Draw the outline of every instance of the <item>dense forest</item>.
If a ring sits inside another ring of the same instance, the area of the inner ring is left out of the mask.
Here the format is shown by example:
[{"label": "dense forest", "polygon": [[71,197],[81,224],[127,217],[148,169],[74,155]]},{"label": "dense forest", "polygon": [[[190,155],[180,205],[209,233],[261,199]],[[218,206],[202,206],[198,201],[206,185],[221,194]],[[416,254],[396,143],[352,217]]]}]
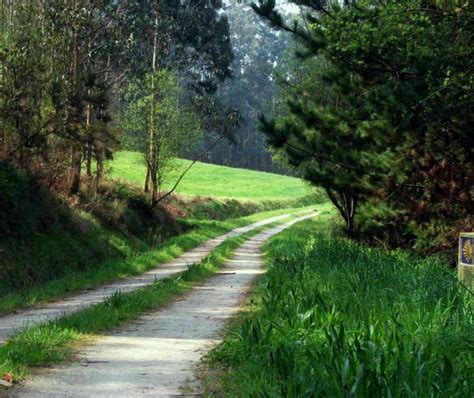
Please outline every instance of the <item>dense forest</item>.
[{"label": "dense forest", "polygon": [[[231,40],[234,56],[231,66],[233,77],[223,82],[218,89],[218,95],[222,102],[238,110],[241,117],[241,121],[232,141],[225,141],[206,155],[206,160],[213,163],[259,170],[285,173],[289,170],[281,163],[272,161],[274,154],[268,146],[264,137],[257,128],[258,116],[263,112],[272,114],[281,108],[280,83],[284,74],[289,72],[291,59],[294,48],[294,42],[288,33],[280,32],[269,29],[252,10],[249,3],[235,0],[228,0],[225,4],[224,11],[229,21]],[[283,7],[282,11],[289,17],[293,17],[296,9]],[[285,1],[280,5],[287,5]]]},{"label": "dense forest", "polygon": [[176,2],[172,1],[90,1],[2,1],[1,125],[0,150],[2,158],[34,173],[52,188],[73,195],[77,194],[84,180],[97,187],[104,174],[104,162],[112,157],[116,149],[126,147],[142,151],[147,165],[146,191],[151,191],[151,203],[159,202],[161,181],[171,157],[190,152],[199,142],[203,131],[213,136],[208,148],[202,149],[198,158],[222,140],[230,138],[239,120],[238,112],[221,104],[215,94],[218,84],[231,76],[230,64],[233,58],[227,17],[221,14],[221,1]]}]

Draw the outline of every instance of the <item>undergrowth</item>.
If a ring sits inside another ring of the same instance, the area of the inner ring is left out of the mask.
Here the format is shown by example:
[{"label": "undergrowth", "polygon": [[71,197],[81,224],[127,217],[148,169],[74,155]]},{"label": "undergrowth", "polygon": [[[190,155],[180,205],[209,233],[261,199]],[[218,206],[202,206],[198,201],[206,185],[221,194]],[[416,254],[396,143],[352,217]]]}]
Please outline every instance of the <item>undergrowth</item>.
[{"label": "undergrowth", "polygon": [[272,239],[266,247],[269,270],[255,293],[252,310],[241,317],[221,345],[208,356],[208,364],[217,371],[218,377],[205,379],[209,396],[288,397],[472,397],[474,392],[474,302],[472,294],[458,282],[454,273],[437,258],[417,258],[400,251],[389,252],[364,246],[340,237],[321,232],[321,223],[307,221],[293,227]]}]

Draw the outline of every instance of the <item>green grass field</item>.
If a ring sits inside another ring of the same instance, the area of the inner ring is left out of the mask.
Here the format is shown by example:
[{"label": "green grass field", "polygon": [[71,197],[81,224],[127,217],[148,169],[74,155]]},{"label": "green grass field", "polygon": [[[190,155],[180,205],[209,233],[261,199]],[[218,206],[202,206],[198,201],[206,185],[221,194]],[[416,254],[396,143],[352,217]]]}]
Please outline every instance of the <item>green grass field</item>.
[{"label": "green grass field", "polygon": [[[256,201],[271,200],[288,200],[301,198],[310,194],[311,190],[305,182],[301,179],[274,174],[207,164],[198,162],[183,179],[176,192],[186,196],[210,196],[214,197]],[[115,159],[108,164],[108,175],[115,179],[121,179],[136,184],[143,185],[146,171],[141,154],[128,151],[123,151],[115,154]],[[175,168],[170,174],[165,184],[165,189],[172,186],[181,172],[190,162],[186,160],[176,159]]]}]

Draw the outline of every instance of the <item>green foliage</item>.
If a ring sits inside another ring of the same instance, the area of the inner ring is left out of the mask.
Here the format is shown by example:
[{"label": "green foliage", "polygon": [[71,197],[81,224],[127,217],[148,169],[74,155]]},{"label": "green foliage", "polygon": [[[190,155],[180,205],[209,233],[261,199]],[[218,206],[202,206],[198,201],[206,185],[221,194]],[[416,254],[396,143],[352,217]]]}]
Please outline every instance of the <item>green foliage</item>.
[{"label": "green foliage", "polygon": [[199,0],[191,2],[179,2],[172,0],[144,0],[139,2],[132,0],[125,0],[118,4],[113,5],[122,11],[119,15],[120,24],[122,28],[120,39],[126,39],[127,44],[126,61],[130,67],[129,75],[141,78],[151,71],[155,31],[158,38],[158,48],[157,67],[171,69],[182,77],[191,88],[200,93],[204,91],[215,92],[219,83],[231,75],[230,64],[233,58],[232,47],[230,41],[229,28],[226,16],[221,13],[222,0]]},{"label": "green foliage", "polygon": [[123,258],[145,246],[136,237],[128,238],[118,231],[105,228],[93,218],[77,209],[72,209],[58,197],[37,183],[35,179],[24,172],[0,161],[0,253],[0,295],[13,290],[17,290],[48,281],[62,275],[83,270],[106,259]]},{"label": "green foliage", "polygon": [[55,223],[61,213],[60,205],[55,208],[54,204],[45,207],[43,203],[54,198],[47,191],[43,189],[30,177],[22,170],[16,168],[3,161],[0,161],[0,239],[4,239],[8,237],[24,238],[32,233],[39,233],[50,225]]},{"label": "green foliage", "polygon": [[[122,97],[124,82],[139,81],[146,86],[158,59],[158,68],[172,70],[183,87],[191,88],[186,95],[188,102],[196,94],[215,92],[218,84],[230,75],[229,65],[232,59],[227,19],[218,13],[222,6],[221,1],[176,2],[167,0],[138,2],[134,0],[94,2],[83,0],[52,0],[48,1],[9,1],[2,3],[2,34],[0,41],[2,64],[0,75],[0,155],[13,163],[33,172],[55,190],[74,196],[80,191],[84,171],[88,181],[92,180],[92,162],[96,163],[95,173],[96,187],[101,183],[104,161],[111,158],[119,143],[118,138],[122,127],[117,116],[128,107],[127,98]],[[183,111],[179,120],[167,105],[161,107],[161,116],[169,112],[171,121],[188,132],[189,147],[200,131],[195,116]],[[170,100],[178,95],[162,71],[158,79],[163,86],[146,95],[165,96]]]},{"label": "green foliage", "polygon": [[[333,2],[293,1],[308,7],[304,17],[307,23],[289,25],[274,9],[275,1],[262,1],[254,8],[276,27],[293,33],[303,44],[299,55],[309,60],[304,64],[308,74],[294,81],[294,86],[288,91],[287,100],[290,115],[273,121],[262,120],[263,129],[273,146],[284,151],[290,163],[300,167],[309,181],[324,188],[344,218],[349,232],[360,232],[364,237],[384,239],[390,244],[412,244],[416,237],[423,237],[425,250],[447,248],[446,240],[455,241],[456,226],[472,227],[473,202],[472,198],[473,176],[472,126],[474,121],[472,89],[473,48],[471,44],[473,33],[471,21],[474,11],[472,3],[459,1],[445,2],[413,0],[404,3],[360,0],[343,3]],[[441,234],[444,243],[435,242]]]},{"label": "green foliage", "polygon": [[304,222],[273,238],[266,247],[269,270],[257,291],[258,306],[209,358],[228,369],[219,396],[264,396],[299,397],[303,396],[394,397],[470,397],[474,388],[472,365],[474,358],[473,322],[474,318],[474,300],[472,294],[458,283],[455,275],[435,258],[422,259],[410,256],[401,251],[388,252],[363,246],[322,232],[331,219],[324,222]]},{"label": "green foliage", "polygon": [[169,70],[164,69],[146,75],[143,81],[130,84],[128,88],[126,98],[128,105],[124,118],[127,140],[130,148],[140,151],[143,155],[146,164],[147,164],[153,188],[159,196],[164,179],[173,166],[173,159],[183,153],[185,149],[190,150],[196,145],[201,136],[202,132],[198,117],[193,111],[182,104],[183,91],[179,86],[179,82]]}]

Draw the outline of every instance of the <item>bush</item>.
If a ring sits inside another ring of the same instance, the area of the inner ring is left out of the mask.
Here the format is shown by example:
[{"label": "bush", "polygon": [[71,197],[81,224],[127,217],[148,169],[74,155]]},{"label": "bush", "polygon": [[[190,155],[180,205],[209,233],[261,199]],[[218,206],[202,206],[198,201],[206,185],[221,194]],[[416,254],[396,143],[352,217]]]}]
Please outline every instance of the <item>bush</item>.
[{"label": "bush", "polygon": [[25,172],[5,162],[0,160],[0,239],[4,239],[13,237],[20,238],[24,238],[36,233],[41,233],[53,227],[59,220],[65,209],[60,200],[43,188],[32,178]]}]

